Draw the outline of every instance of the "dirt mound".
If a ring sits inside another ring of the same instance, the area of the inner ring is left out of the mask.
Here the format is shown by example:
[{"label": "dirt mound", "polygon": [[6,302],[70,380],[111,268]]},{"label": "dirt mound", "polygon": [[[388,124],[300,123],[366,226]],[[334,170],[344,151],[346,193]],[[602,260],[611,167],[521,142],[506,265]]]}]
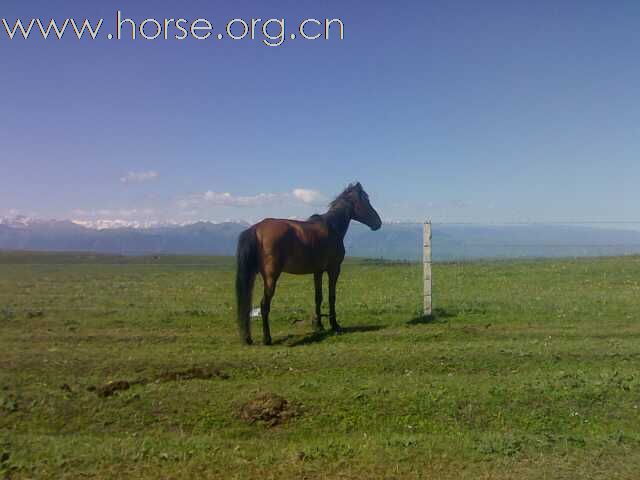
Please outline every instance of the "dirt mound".
[{"label": "dirt mound", "polygon": [[158,376],[156,380],[161,382],[174,381],[198,379],[209,379],[215,377],[223,379],[229,379],[228,375],[216,368],[206,368],[194,367],[184,370],[172,371],[166,372]]},{"label": "dirt mound", "polygon": [[238,415],[241,419],[250,423],[263,423],[270,427],[278,425],[300,414],[299,407],[279,395],[268,393],[262,393],[255,398],[242,405],[239,409]]},{"label": "dirt mound", "polygon": [[118,381],[113,381],[101,386],[95,388],[96,393],[100,397],[107,397],[111,396],[119,391],[130,389],[131,383],[125,380],[120,380]]}]

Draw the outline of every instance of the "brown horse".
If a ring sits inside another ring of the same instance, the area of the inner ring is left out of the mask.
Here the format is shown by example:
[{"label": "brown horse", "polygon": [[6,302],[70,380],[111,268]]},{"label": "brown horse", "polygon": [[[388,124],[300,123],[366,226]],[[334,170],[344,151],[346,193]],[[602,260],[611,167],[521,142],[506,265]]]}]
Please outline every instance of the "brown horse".
[{"label": "brown horse", "polygon": [[323,329],[321,321],[322,287],[322,274],[327,271],[329,279],[329,316],[331,327],[336,334],[342,330],[336,320],[335,299],[336,286],[345,252],[343,240],[352,219],[367,225],[373,230],[381,228],[381,219],[370,203],[368,196],[360,184],[350,184],[331,204],[328,211],[322,215],[314,215],[306,221],[279,219],[265,219],[242,232],[238,240],[236,288],[238,322],[241,339],[246,344],[252,344],[250,328],[250,314],[254,281],[257,273],[261,274],[264,286],[264,295],[261,302],[261,314],[263,325],[263,342],[267,345],[271,344],[269,321],[270,306],[279,276],[283,272],[294,274],[313,274],[315,287],[315,315],[314,326],[318,331]]}]

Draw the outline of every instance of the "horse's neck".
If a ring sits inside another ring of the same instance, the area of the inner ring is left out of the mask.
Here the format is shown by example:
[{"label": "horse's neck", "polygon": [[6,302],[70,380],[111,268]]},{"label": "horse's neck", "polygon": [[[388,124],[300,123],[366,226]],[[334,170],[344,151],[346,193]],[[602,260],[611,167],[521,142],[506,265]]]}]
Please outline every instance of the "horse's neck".
[{"label": "horse's neck", "polygon": [[333,208],[323,215],[324,218],[327,223],[335,232],[342,239],[346,234],[351,218],[350,210],[346,207],[337,207]]}]

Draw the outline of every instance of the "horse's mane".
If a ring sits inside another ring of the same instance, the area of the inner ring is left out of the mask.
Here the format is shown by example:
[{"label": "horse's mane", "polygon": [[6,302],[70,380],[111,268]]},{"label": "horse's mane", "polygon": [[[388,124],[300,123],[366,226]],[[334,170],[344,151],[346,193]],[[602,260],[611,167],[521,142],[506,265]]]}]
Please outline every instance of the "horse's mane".
[{"label": "horse's mane", "polygon": [[329,208],[332,209],[344,205],[345,202],[350,202],[348,198],[349,194],[355,190],[359,188],[359,183],[350,183],[344,190],[344,191],[337,196],[329,205]]},{"label": "horse's mane", "polygon": [[[338,230],[339,226],[345,224],[345,220],[349,214],[347,213],[350,209],[353,201],[350,196],[354,190],[358,190],[361,195],[362,189],[361,184],[357,183],[350,183],[329,205],[329,211],[322,215],[315,214],[308,218],[308,222],[326,222]],[[348,224],[348,220],[346,220],[346,224]]]}]

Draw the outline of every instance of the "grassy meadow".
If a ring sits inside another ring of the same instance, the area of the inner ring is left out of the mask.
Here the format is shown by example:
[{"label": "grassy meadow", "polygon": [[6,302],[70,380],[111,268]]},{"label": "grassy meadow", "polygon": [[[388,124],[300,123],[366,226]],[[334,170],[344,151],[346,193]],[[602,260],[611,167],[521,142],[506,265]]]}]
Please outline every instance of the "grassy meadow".
[{"label": "grassy meadow", "polygon": [[[273,347],[262,347],[260,323],[253,325],[255,347],[239,345],[234,316],[233,259],[214,257],[117,257],[64,254],[0,253],[0,478],[73,478],[368,479],[372,478],[495,479],[640,479],[640,257],[436,264],[434,268],[434,318],[421,319],[421,266],[349,259],[344,266],[337,293],[338,319],[347,332],[342,335],[312,333],[313,277],[282,277],[272,306]],[[282,417],[247,417],[243,406],[267,395],[287,400]],[[128,388],[104,394],[103,386],[126,380]]]}]

